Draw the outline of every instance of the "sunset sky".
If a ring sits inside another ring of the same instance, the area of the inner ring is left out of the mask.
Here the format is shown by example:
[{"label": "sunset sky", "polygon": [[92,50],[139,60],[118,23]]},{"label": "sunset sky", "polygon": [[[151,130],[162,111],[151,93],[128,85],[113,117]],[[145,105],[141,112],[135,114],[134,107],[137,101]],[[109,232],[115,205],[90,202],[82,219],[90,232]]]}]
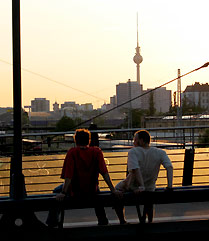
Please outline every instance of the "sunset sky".
[{"label": "sunset sky", "polygon": [[[141,79],[144,89],[156,87],[176,77],[178,67],[182,74],[199,67],[209,60],[209,16],[208,12],[209,6],[209,0],[102,0],[21,0],[21,37],[22,59],[22,99],[23,105],[30,105],[30,101],[35,98],[48,98],[52,104],[56,101],[60,104],[66,101],[75,101],[79,103],[93,103],[95,108],[100,107],[104,102],[108,103],[110,97],[116,93],[116,85],[121,82],[125,82],[129,79],[136,81],[136,66],[133,61],[136,44],[136,16],[138,11],[139,21],[139,43],[143,60],[141,67]],[[0,79],[1,83],[0,94],[0,107],[12,106],[13,101],[12,78],[12,0],[0,0]],[[187,86],[196,82],[205,83],[209,82],[209,68],[204,68],[182,79],[182,91]],[[176,91],[176,82],[166,87]]]}]

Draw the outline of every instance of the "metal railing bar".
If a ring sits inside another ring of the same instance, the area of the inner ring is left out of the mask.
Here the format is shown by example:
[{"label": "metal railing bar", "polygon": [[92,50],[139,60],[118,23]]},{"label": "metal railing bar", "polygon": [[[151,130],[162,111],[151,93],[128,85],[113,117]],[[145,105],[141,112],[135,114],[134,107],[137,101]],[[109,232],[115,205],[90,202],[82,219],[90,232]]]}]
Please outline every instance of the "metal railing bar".
[{"label": "metal railing bar", "polygon": [[128,156],[129,155],[121,156],[105,156],[104,154],[104,158],[110,159],[114,158],[112,159],[117,158],[127,158]]},{"label": "metal railing bar", "polygon": [[5,171],[6,172],[11,170],[9,169],[0,169],[0,172],[4,172]]},{"label": "metal railing bar", "polygon": [[124,173],[127,173],[126,169],[125,171],[123,170],[120,171],[108,171],[109,174]]},{"label": "metal railing bar", "polygon": [[112,166],[121,166],[119,165],[123,166],[128,164],[126,163],[112,163],[107,165]]},{"label": "metal railing bar", "polygon": [[186,153],[184,152],[180,153],[172,153],[166,154],[169,156],[175,156],[184,155]]},{"label": "metal railing bar", "polygon": [[48,192],[52,193],[54,191],[51,189],[47,189],[43,190],[28,190],[27,193],[44,193]]},{"label": "metal railing bar", "polygon": [[208,184],[209,182],[205,181],[206,182],[202,181],[204,182],[193,182],[193,185],[200,184]]},{"label": "metal railing bar", "polygon": [[46,177],[46,178],[50,177],[54,177],[59,176],[59,178],[61,174],[60,173],[58,174],[51,174],[47,175],[49,174],[45,175],[44,174],[36,175],[24,175],[25,178],[33,178]]},{"label": "metal railing bar", "polygon": [[[201,126],[188,126],[170,127],[164,127],[150,128],[146,128],[146,130],[151,131],[157,131],[176,130],[180,130],[185,129],[183,130],[196,129],[204,129],[209,128],[209,126],[203,125],[199,125]],[[23,133],[22,135],[23,137],[32,136],[48,136],[46,135],[55,136],[53,135],[58,136],[68,134],[75,134],[75,131],[69,131],[67,132],[51,132],[33,133]],[[98,133],[102,133],[119,132],[135,132],[144,128],[139,128],[121,129],[122,128],[118,129],[98,130],[91,130],[92,134],[93,132]],[[13,137],[13,134],[3,134],[5,135],[1,135],[0,138],[11,137]]]},{"label": "metal railing bar", "polygon": [[0,192],[0,195],[9,194],[9,192]]},{"label": "metal railing bar", "polygon": [[194,167],[193,170],[206,169],[208,167]]},{"label": "metal railing bar", "polygon": [[[208,177],[209,175],[209,174],[193,174],[193,177]],[[208,182],[209,182],[209,181],[208,180]]]},{"label": "metal railing bar", "polygon": [[61,181],[57,182],[45,182],[41,183],[43,182],[37,183],[27,183],[26,181],[25,185],[28,186],[35,185],[39,185],[52,184],[59,184],[64,182],[59,182]]},{"label": "metal railing bar", "polygon": [[[173,178],[182,178],[183,176],[182,175],[180,176],[176,175],[178,176],[173,176]],[[158,179],[167,179],[166,175],[165,177],[159,176]]]},{"label": "metal railing bar", "polygon": [[35,167],[32,167],[28,168],[24,168],[21,170],[39,170],[52,169],[60,169],[63,167],[45,167],[41,168]]},{"label": "metal railing bar", "polygon": [[173,161],[171,160],[172,163],[184,163],[184,160],[177,161]]},{"label": "metal railing bar", "polygon": [[[7,177],[0,177],[0,180],[9,179],[10,179],[10,176],[5,176]],[[0,186],[1,186],[1,185],[0,184]]]},{"label": "metal railing bar", "polygon": [[5,187],[9,187],[11,185],[9,184],[2,184],[4,185],[0,185],[1,186]]},{"label": "metal railing bar", "polygon": [[205,160],[198,159],[193,160],[196,162],[209,162],[209,159],[203,159]]},{"label": "metal railing bar", "polygon": [[35,160],[23,160],[23,163],[38,162],[42,162],[41,161],[47,162],[60,161],[64,161],[64,158],[60,159],[49,159]]},{"label": "metal railing bar", "polygon": [[0,161],[0,164],[10,164],[12,162],[10,161],[6,162],[8,161]]}]

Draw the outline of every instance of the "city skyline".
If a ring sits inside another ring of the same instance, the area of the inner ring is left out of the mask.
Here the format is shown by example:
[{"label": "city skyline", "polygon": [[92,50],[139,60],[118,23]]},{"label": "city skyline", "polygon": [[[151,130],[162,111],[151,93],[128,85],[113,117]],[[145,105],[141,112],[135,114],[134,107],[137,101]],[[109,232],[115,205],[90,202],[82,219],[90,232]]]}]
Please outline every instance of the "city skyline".
[{"label": "city skyline", "polygon": [[[22,106],[29,105],[31,99],[42,97],[49,99],[51,103],[57,102],[62,103],[73,100],[79,103],[92,103],[96,109],[105,102],[109,103],[109,98],[115,94],[115,86],[119,83],[125,82],[129,79],[136,82],[136,66],[133,61],[136,45],[136,15],[138,11],[139,21],[139,44],[143,61],[140,66],[141,82],[145,89],[154,88],[173,78],[177,77],[177,69],[180,68],[182,74],[200,66],[208,61],[209,45],[208,47],[209,37],[206,30],[209,19],[207,12],[208,0],[192,1],[168,1],[163,0],[146,2],[132,1],[114,1],[107,0],[103,1],[93,0],[86,1],[82,0],[61,0],[62,4],[57,0],[51,1],[47,0],[43,1],[22,0],[21,4],[22,74]],[[1,107],[12,106],[12,70],[11,65],[6,63],[12,63],[11,2],[3,0],[0,4],[1,13],[0,18],[1,41],[0,68],[1,87],[0,98]],[[209,81],[209,71],[204,69],[182,79],[182,89],[196,82],[205,83]],[[165,87],[176,91],[176,82]]]},{"label": "city skyline", "polygon": [[[144,96],[135,100],[131,101],[131,108],[136,109],[143,109],[145,108],[141,107],[141,102],[145,101],[146,98],[147,102],[142,104],[148,109],[148,105],[149,93],[148,96],[145,92],[149,91],[151,89],[143,89],[143,85],[139,85],[137,81],[128,81],[125,83],[118,83],[115,87],[115,93],[114,95],[109,97],[109,101],[96,108],[94,108],[92,103],[78,103],[77,104],[75,100],[64,100],[63,104],[56,101],[52,102],[52,103],[44,97],[39,98],[35,98],[32,100],[30,100],[30,105],[23,106],[23,107],[26,111],[31,109],[32,113],[33,111],[33,103],[37,101],[45,102],[45,101],[49,102],[46,104],[49,105],[49,110],[47,111],[53,111],[54,106],[54,104],[59,105],[60,107],[66,103],[73,103],[77,105],[81,105],[82,106],[91,104],[94,110],[95,109],[101,109],[106,105],[111,105],[111,98],[116,98],[116,105],[120,105],[131,99],[141,95],[142,94],[146,96]],[[126,104],[121,108],[127,108],[130,104]],[[172,103],[172,95],[170,98],[171,103],[169,106],[169,108]],[[164,89],[166,90],[166,87],[163,87],[159,89]],[[131,96],[130,97],[128,93],[130,91]],[[171,92],[171,90],[167,90],[167,91]],[[51,105],[53,108],[50,108]],[[130,82],[130,86],[129,88],[129,84]],[[114,106],[110,107],[111,108]]]}]

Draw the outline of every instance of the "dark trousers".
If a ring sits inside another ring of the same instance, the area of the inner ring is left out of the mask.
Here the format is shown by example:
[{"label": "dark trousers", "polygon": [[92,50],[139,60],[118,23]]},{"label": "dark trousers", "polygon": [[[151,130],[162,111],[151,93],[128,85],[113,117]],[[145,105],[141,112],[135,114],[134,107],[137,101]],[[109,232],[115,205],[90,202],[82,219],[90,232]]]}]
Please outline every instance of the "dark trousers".
[{"label": "dark trousers", "polygon": [[[60,213],[64,211],[62,207],[62,203],[58,203],[57,207],[49,210],[49,213],[47,218],[46,223],[48,226],[54,227],[58,226],[60,219]],[[108,219],[107,219],[105,210],[103,206],[98,203],[97,202],[94,209],[98,220],[98,225],[107,225],[108,223]],[[63,185],[64,184],[61,184],[53,190],[53,193],[61,193]],[[98,192],[99,194],[99,191]]]}]

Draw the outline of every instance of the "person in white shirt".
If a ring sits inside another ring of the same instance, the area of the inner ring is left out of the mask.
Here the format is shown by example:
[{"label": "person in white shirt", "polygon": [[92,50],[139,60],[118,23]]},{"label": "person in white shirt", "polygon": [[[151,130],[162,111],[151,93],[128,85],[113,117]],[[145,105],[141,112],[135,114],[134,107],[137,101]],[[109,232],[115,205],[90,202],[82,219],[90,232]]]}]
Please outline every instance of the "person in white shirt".
[{"label": "person in white shirt", "polygon": [[[167,171],[167,181],[168,185],[167,188],[170,189],[172,188],[173,174],[173,167],[171,162],[165,151],[157,148],[150,146],[150,135],[148,131],[144,130],[140,130],[135,133],[134,138],[134,146],[128,153],[128,159],[127,163],[128,173],[127,177],[116,185],[116,189],[124,192],[127,191],[132,191],[137,194],[143,191],[151,192],[155,191],[156,186],[156,182],[160,168],[161,163]],[[152,222],[153,216],[153,203],[148,203],[144,205],[143,215],[142,218],[142,222],[145,222],[147,214],[148,216],[148,222]],[[118,217],[124,219],[124,206],[122,209],[116,210]]]}]

